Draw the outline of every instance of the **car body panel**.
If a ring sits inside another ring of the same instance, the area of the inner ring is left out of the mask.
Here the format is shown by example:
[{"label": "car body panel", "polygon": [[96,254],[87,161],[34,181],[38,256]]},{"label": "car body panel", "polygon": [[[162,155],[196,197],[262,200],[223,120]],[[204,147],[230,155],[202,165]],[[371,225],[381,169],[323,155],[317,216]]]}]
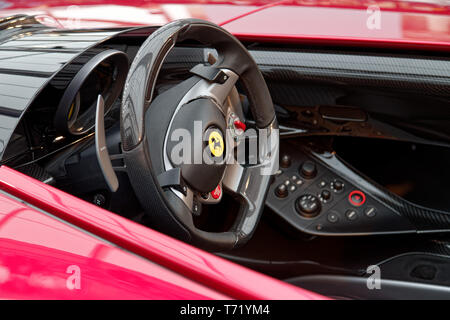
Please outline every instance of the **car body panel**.
[{"label": "car body panel", "polygon": [[0,299],[227,299],[228,297],[147,260],[139,257],[35,209],[4,194],[0,194]]},{"label": "car body panel", "polygon": [[[226,29],[241,39],[254,41],[261,40],[265,41],[315,43],[338,45],[372,46],[386,48],[397,48],[449,50],[450,46],[450,15],[446,14],[428,13],[416,13],[380,10],[379,25],[371,25],[368,21],[372,14],[365,9],[313,7],[303,7],[287,5],[280,5],[265,9],[223,25]],[[267,23],[267,21],[277,21],[277,23]]]},{"label": "car body panel", "polygon": [[[325,299],[325,297],[280,281],[238,265],[143,226],[43,183],[9,168],[3,165],[0,169],[0,189],[38,208],[127,250],[169,269],[197,283],[212,289],[232,298],[245,299]],[[10,239],[14,236],[16,241],[24,241],[23,239],[52,248],[56,243],[65,241],[62,237],[38,238],[42,235],[30,225],[23,224],[15,229],[22,231],[4,233],[4,238]],[[64,249],[67,253],[80,254],[77,241],[69,241]],[[6,217],[13,217],[18,205],[13,206],[0,205]]]},{"label": "car body panel", "polygon": [[[148,1],[138,0],[91,0],[81,2],[74,6],[73,1],[63,0],[46,1],[42,0],[28,1],[2,1],[1,16],[16,14],[39,14],[45,22],[67,28],[90,28],[153,25],[161,25],[174,20],[184,18],[195,18],[204,19],[219,24],[243,40],[296,42],[307,43],[313,42],[332,45],[371,46],[387,48],[396,47],[426,50],[450,50],[450,6],[444,2],[416,1],[350,1],[343,0],[329,1],[322,0],[312,1],[303,0],[291,1],[286,0],[276,1],[246,0],[236,2],[232,1],[192,0],[165,1],[159,0]],[[368,26],[370,20],[374,17],[377,7],[380,11],[379,24]]]},{"label": "car body panel", "polygon": [[223,4],[205,1],[178,2],[170,1],[166,3],[160,1],[124,0],[114,0],[110,1],[98,0],[91,0],[80,2],[75,5],[73,1],[53,1],[39,0],[31,2],[30,1],[4,1],[4,7],[0,8],[2,16],[16,14],[41,15],[56,20],[61,27],[70,28],[98,28],[140,26],[159,26],[174,20],[186,18],[196,18],[210,21],[219,24],[227,20],[254,10],[258,7],[252,3],[237,5]]}]

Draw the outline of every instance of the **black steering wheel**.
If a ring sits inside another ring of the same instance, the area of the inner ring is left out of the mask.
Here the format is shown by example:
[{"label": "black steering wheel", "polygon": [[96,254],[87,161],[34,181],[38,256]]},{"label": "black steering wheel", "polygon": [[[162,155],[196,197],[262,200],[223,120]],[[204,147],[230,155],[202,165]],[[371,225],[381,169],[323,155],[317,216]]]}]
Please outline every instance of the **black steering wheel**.
[{"label": "black steering wheel", "polygon": [[[246,49],[235,37],[215,24],[200,20],[187,19],[173,22],[161,27],[149,36],[139,50],[130,68],[124,89],[121,112],[121,139],[126,169],[135,192],[142,206],[156,229],[180,239],[208,249],[219,250],[231,249],[247,242],[255,230],[262,211],[271,176],[278,167],[279,134],[273,104],[266,84],[256,64]],[[153,98],[156,80],[166,56],[177,43],[185,40],[195,40],[217,51],[218,57],[213,65],[197,65],[191,71],[193,76]],[[203,205],[221,202],[223,188],[241,198],[241,207],[233,227],[228,232],[208,232],[195,227],[192,216],[200,213]],[[252,140],[252,135],[247,135],[243,125],[244,117],[235,85],[238,78],[246,92],[256,127],[254,138],[258,141],[257,157],[251,164],[247,156],[245,162],[227,161],[232,157],[236,160],[235,152],[239,145]],[[182,141],[173,137],[180,138],[183,134],[195,138],[182,153],[178,152]]]}]

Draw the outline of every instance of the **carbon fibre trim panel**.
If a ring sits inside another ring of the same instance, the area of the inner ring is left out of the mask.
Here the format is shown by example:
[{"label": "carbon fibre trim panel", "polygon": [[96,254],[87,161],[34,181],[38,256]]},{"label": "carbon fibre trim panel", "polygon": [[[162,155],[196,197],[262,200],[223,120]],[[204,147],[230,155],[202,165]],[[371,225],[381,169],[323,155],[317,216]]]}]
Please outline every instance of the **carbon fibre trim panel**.
[{"label": "carbon fibre trim panel", "polygon": [[402,90],[420,90],[424,93],[442,96],[450,96],[450,59],[443,59],[414,56],[361,54],[349,53],[330,53],[315,51],[289,51],[285,52],[261,51],[250,51],[267,78],[281,81],[308,80],[317,80],[329,82],[339,85],[375,86],[379,88]]},{"label": "carbon fibre trim panel", "polygon": [[[418,89],[422,94],[450,97],[450,59],[446,57],[432,57],[402,54],[387,54],[343,52],[319,50],[297,50],[287,49],[282,51],[273,49],[264,49],[252,50],[250,47],[249,51],[264,75],[267,81],[284,81],[288,83],[292,81],[318,81],[343,86],[364,86],[417,92]],[[189,51],[185,48],[175,48],[172,54],[167,57],[166,63],[167,67],[174,67],[178,64],[183,63],[193,64],[207,61],[207,53],[215,51],[211,49],[193,48]],[[203,51],[203,56],[199,53]]]}]

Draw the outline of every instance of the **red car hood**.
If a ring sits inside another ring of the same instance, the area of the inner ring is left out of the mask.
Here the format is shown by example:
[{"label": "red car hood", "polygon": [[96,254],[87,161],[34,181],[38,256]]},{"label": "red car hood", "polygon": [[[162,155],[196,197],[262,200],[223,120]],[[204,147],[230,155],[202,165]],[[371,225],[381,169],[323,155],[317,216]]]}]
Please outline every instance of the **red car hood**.
[{"label": "red car hood", "polygon": [[19,13],[38,14],[48,23],[70,28],[131,26],[148,25],[161,25],[173,20],[190,17],[208,20],[221,25],[242,39],[254,40],[287,41],[301,42],[308,41],[337,44],[349,44],[379,46],[400,46],[450,50],[450,6],[447,0],[394,1],[310,0],[284,1],[250,0],[235,1],[207,0],[188,1],[178,0],[154,1],[136,0],[83,0],[79,1],[57,0],[10,0],[0,2],[0,15],[4,16]]}]

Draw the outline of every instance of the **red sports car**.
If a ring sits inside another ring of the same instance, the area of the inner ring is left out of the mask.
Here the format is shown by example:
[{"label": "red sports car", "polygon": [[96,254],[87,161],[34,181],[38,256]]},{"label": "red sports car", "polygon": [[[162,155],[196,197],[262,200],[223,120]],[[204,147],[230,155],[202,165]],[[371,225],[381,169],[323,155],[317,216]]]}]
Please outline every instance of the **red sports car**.
[{"label": "red sports car", "polygon": [[[247,299],[450,299],[450,3],[444,0],[385,1],[227,0],[81,0],[1,0],[0,5],[0,299]],[[188,315],[238,314],[243,315],[270,314],[269,305],[251,304],[239,308],[233,303],[217,309],[188,304],[175,312]]]}]

